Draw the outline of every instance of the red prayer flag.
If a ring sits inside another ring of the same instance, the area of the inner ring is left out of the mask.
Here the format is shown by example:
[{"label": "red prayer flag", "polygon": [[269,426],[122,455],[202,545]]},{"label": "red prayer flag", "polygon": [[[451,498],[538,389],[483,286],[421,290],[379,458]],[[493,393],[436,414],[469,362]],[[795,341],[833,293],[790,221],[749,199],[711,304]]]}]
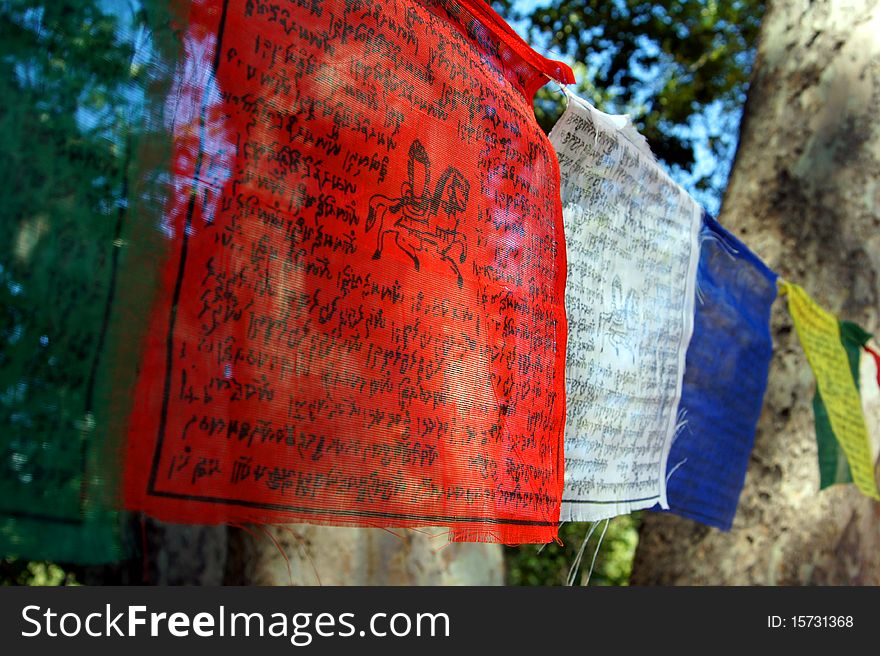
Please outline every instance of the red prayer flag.
[{"label": "red prayer flag", "polygon": [[171,192],[161,229],[169,244],[160,288],[154,301],[130,425],[125,481],[126,507],[175,523],[306,522],[368,526],[449,526],[454,541],[549,542],[557,533],[563,474],[565,319],[563,300],[566,269],[557,161],[533,115],[532,96],[548,77],[573,83],[571,69],[533,52],[482,2],[417,2],[223,0],[192,2],[183,39],[183,59],[171,107],[175,136]]},{"label": "red prayer flag", "polygon": [[873,356],[876,365],[877,373],[877,381],[879,387],[880,385],[880,354],[872,348],[866,345],[865,344],[864,348],[866,352]]}]

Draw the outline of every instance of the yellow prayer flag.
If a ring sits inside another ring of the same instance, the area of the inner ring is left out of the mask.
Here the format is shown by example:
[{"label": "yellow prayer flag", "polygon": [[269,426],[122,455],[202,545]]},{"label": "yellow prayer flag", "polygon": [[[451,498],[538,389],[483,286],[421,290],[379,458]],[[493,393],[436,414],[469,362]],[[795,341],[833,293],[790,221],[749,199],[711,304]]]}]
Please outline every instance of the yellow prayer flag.
[{"label": "yellow prayer flag", "polygon": [[846,352],[841,342],[838,318],[818,306],[799,285],[779,280],[780,294],[787,294],[789,310],[806,356],[816,379],[819,391],[827,409],[833,431],[848,459],[854,483],[861,492],[872,498],[880,500],[880,492],[875,478],[871,450],[859,393],[851,372]]}]

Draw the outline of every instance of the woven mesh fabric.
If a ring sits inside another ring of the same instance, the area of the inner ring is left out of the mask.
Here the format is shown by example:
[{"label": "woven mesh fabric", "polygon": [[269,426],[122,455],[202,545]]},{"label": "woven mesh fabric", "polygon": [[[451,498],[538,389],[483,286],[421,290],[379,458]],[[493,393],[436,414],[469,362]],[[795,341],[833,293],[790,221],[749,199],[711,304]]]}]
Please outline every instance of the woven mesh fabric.
[{"label": "woven mesh fabric", "polygon": [[270,2],[263,0],[193,1],[185,27],[178,85],[168,101],[175,134],[172,191],[161,227],[169,246],[157,299],[153,302],[129,433],[125,505],[165,520],[196,523],[305,521],[366,526],[448,526],[455,541],[547,542],[556,536],[562,478],[563,379],[566,327],[563,300],[565,269],[558,164],[534,117],[531,98],[548,76],[570,83],[570,69],[537,56],[482,2]]},{"label": "woven mesh fabric", "polygon": [[[844,452],[834,434],[828,412],[817,386],[812,403],[814,415],[820,477],[820,489],[839,483],[852,483],[852,475]],[[840,321],[840,340],[846,352],[852,376],[857,390],[860,390],[860,361],[864,345],[871,339],[871,335],[856,324],[846,321]]]},{"label": "woven mesh fabric", "polygon": [[731,527],[743,484],[766,388],[772,347],[769,323],[771,306],[776,297],[776,274],[767,268],[746,246],[708,215],[704,214],[697,282],[694,333],[688,347],[682,393],[678,414],[679,424],[667,464],[667,493],[671,512],[725,530]]}]

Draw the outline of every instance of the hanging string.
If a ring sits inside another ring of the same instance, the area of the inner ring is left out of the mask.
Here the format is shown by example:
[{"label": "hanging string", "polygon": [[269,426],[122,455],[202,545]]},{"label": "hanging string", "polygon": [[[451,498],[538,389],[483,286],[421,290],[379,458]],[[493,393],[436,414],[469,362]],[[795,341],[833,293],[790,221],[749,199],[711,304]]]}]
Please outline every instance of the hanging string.
[{"label": "hanging string", "polygon": [[566,586],[572,586],[576,577],[586,546],[590,538],[599,522],[592,522],[590,527],[574,560],[568,574],[566,581]]},{"label": "hanging string", "polygon": [[610,523],[610,518],[605,519],[605,525],[602,533],[600,537],[594,553],[589,572],[588,573],[585,585],[589,585],[590,580],[598,554]]}]

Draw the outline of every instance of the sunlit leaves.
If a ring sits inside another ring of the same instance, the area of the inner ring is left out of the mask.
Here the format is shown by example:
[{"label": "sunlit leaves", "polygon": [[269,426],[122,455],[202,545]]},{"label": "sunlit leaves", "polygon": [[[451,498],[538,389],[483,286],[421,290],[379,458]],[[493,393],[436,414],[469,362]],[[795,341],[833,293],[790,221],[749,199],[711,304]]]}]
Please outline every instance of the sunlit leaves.
[{"label": "sunlit leaves", "polygon": [[[670,167],[691,170],[697,158],[697,148],[709,146],[708,156],[722,163],[731,161],[737,135],[727,119],[710,123],[701,119],[710,105],[719,116],[739,114],[744,101],[764,4],[761,0],[668,0],[650,3],[643,0],[549,0],[530,4],[503,0],[491,4],[510,20],[525,21],[530,42],[540,50],[584,64],[577,68],[578,92],[605,112],[630,114],[639,129],[646,135],[654,153]],[[549,129],[561,109],[558,102],[555,111],[545,95],[537,117]]]}]

